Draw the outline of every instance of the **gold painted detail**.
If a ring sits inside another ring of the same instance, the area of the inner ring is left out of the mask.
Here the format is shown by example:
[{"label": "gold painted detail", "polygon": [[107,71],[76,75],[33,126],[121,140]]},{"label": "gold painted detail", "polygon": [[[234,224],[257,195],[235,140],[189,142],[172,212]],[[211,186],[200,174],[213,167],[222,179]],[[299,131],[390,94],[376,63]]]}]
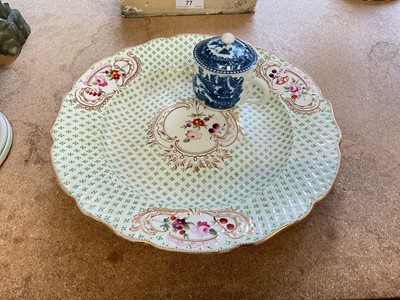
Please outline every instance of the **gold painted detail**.
[{"label": "gold painted detail", "polygon": [[320,106],[320,95],[311,91],[313,85],[311,81],[308,77],[295,67],[284,67],[280,61],[271,59],[269,60],[260,60],[260,61],[256,69],[256,75],[267,82],[275,95],[282,101],[292,110],[301,114],[311,114],[319,112],[323,110]]},{"label": "gold painted detail", "polygon": [[137,77],[141,70],[141,63],[138,57],[134,56],[132,52],[128,52],[125,56],[115,56],[111,62],[101,64],[88,71],[84,81],[82,83],[78,83],[79,85],[75,92],[75,98],[71,100],[81,108],[88,110],[95,110],[99,109],[105,105],[109,99],[119,92],[120,88],[124,86],[132,80]]},{"label": "gold painted detail", "polygon": [[150,235],[165,235],[170,239],[179,242],[201,243],[208,242],[223,236],[233,239],[239,239],[246,235],[253,235],[252,224],[250,218],[246,215],[237,211],[228,209],[216,210],[202,210],[180,209],[154,208],[150,208],[134,216],[131,231],[141,231]]},{"label": "gold painted detail", "polygon": [[244,132],[238,120],[237,114],[234,110],[222,111],[218,111],[209,109],[203,105],[194,98],[191,98],[161,109],[159,113],[154,117],[149,126],[148,133],[148,139],[149,143],[161,145],[164,149],[163,155],[177,167],[181,167],[185,169],[192,169],[197,172],[202,168],[211,167],[219,168],[223,164],[224,160],[230,157],[229,147],[235,144],[244,142]]}]

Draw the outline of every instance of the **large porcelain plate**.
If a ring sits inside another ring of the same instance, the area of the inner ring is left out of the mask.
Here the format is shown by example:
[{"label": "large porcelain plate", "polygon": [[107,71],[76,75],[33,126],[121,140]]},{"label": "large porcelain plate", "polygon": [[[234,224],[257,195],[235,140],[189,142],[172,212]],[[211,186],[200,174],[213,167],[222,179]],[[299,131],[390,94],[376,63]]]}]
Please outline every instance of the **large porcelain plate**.
[{"label": "large porcelain plate", "polygon": [[92,66],[78,81],[64,100],[52,131],[54,143],[52,149],[53,164],[61,185],[76,201],[82,212],[107,225],[119,235],[129,240],[147,242],[162,249],[190,252],[223,252],[242,245],[260,243],[284,228],[305,217],[316,202],[324,197],[331,188],[339,169],[340,157],[339,144],[341,136],[330,105],[313,81],[297,67],[265,50],[258,48],[259,61],[254,74],[266,81],[273,91],[271,97],[262,105],[242,105],[239,109],[224,111],[210,110],[198,103],[194,97],[191,80],[193,63],[192,52],[194,46],[208,36],[198,35],[181,35],[175,37],[155,40],[123,51]]}]

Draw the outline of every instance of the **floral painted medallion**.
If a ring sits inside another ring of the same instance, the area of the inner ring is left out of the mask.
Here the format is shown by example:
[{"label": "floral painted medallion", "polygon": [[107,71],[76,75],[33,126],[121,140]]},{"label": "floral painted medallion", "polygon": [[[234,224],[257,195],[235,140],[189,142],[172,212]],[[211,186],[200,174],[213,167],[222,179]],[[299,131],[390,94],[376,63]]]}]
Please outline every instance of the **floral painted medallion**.
[{"label": "floral painted medallion", "polygon": [[281,61],[272,59],[268,60],[261,60],[256,70],[256,74],[267,82],[277,97],[283,101],[289,108],[298,113],[305,114],[312,114],[321,111],[320,102],[320,95],[317,94],[310,91],[312,84],[311,80],[299,70],[293,66],[283,66]]},{"label": "floral painted medallion", "polygon": [[206,243],[218,240],[221,235],[227,236],[232,239],[238,239],[242,237],[246,234],[252,234],[252,225],[248,216],[237,211],[225,209],[223,210],[198,210],[151,208],[135,216],[133,222],[131,229],[133,232],[140,230],[152,235],[165,235],[178,245],[187,244],[194,246],[201,244],[203,247]]},{"label": "floral painted medallion", "polygon": [[118,56],[114,58],[112,62],[102,63],[87,72],[82,83],[80,83],[81,87],[76,89],[75,93],[75,97],[72,101],[82,108],[90,110],[98,109],[105,105],[109,99],[113,97],[119,90],[138,75],[141,69],[140,61],[138,57],[134,56],[132,52],[128,52],[126,56]]},{"label": "floral painted medallion", "polygon": [[211,110],[193,98],[186,101],[178,102],[161,110],[151,122],[148,131],[148,139],[150,143],[158,144],[164,148],[164,152],[162,155],[167,157],[169,161],[177,167],[181,167],[198,171],[202,168],[211,167],[219,168],[223,164],[224,160],[230,157],[229,148],[237,143],[244,143],[243,130],[239,124],[237,115],[234,110],[226,111]]}]

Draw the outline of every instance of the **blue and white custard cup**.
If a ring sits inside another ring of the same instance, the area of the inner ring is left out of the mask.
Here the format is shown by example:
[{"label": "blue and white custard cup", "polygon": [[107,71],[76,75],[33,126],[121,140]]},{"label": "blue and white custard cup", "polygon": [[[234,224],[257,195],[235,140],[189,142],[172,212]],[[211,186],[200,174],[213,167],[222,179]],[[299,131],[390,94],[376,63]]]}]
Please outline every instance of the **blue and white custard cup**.
[{"label": "blue and white custard cup", "polygon": [[[256,51],[251,46],[236,38],[231,33],[226,33],[219,37],[214,37],[202,41],[195,46],[193,53],[196,63],[194,67],[193,84],[194,92],[198,100],[206,106],[213,109],[220,110],[225,110],[235,108],[238,104],[247,103],[260,104],[266,100],[270,94],[270,89],[266,82],[254,76],[254,72],[258,59]],[[252,98],[248,97],[254,92],[254,87],[259,87],[263,95],[259,98]]]}]

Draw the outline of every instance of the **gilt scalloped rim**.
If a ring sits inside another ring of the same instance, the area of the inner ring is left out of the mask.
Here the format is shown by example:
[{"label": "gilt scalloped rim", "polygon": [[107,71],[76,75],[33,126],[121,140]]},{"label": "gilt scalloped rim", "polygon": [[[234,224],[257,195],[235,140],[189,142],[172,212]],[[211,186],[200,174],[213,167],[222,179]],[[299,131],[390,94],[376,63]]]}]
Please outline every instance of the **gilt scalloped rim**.
[{"label": "gilt scalloped rim", "polygon": [[[227,252],[244,245],[256,245],[264,242],[283,230],[305,219],[311,212],[315,204],[325,197],[332,188],[339,172],[341,157],[340,146],[342,135],[333,114],[331,105],[327,99],[323,97],[317,85],[297,67],[279,58],[275,53],[256,47],[260,58],[256,74],[263,79],[273,88],[275,96],[286,104],[291,117],[297,120],[295,125],[299,126],[309,118],[320,115],[316,120],[320,122],[329,121],[329,128],[315,128],[330,136],[330,153],[336,153],[326,159],[331,160],[329,181],[324,184],[322,190],[305,204],[298,214],[293,214],[293,218],[280,219],[286,208],[295,209],[295,206],[282,206],[280,198],[273,202],[262,202],[269,197],[244,200],[225,207],[210,207],[210,209],[176,208],[180,206],[164,208],[157,207],[157,202],[128,195],[123,191],[118,194],[121,199],[136,209],[129,211],[129,217],[123,220],[118,216],[107,213],[106,208],[91,202],[89,194],[85,194],[85,184],[76,183],[81,192],[77,193],[70,181],[81,175],[67,172],[75,166],[68,165],[78,154],[67,139],[82,139],[70,129],[77,126],[70,120],[78,116],[85,125],[93,122],[103,106],[130,81],[138,76],[141,71],[149,65],[154,65],[153,59],[143,56],[143,49],[147,50],[167,44],[182,51],[185,56],[191,55],[191,49],[200,41],[210,36],[194,34],[186,34],[168,38],[159,38],[123,51],[94,65],[86,72],[65,97],[52,129],[51,134],[53,141],[51,152],[51,159],[61,188],[69,195],[75,199],[78,207],[83,214],[105,225],[117,235],[130,241],[146,243],[160,249],[188,253],[216,253]],[[113,83],[120,81],[122,73],[114,72],[107,77],[106,68],[114,66],[119,57],[124,57],[134,64],[131,75],[124,83],[113,90],[110,97],[97,96],[98,90],[86,99],[82,98],[82,89],[105,85],[102,77],[96,78],[96,75],[103,75]],[[276,66],[275,74],[286,75],[277,80],[270,77],[268,61]],[[281,188],[280,184],[286,184],[287,181],[271,183],[275,189],[272,194]],[[234,214],[241,221],[234,223],[235,219],[223,215],[228,212]],[[178,64],[179,62],[165,56],[167,63]],[[301,103],[297,99],[304,95],[308,96]],[[229,233],[241,233],[233,239]],[[109,193],[109,199],[117,198]],[[92,110],[93,117],[86,114]],[[147,202],[137,206],[138,201]],[[236,226],[244,223],[242,228]],[[86,140],[87,145],[93,142]],[[273,208],[275,201],[278,207]],[[99,186],[98,194],[102,192]],[[279,216],[275,211],[281,211]],[[60,155],[65,160],[60,160]]]}]

